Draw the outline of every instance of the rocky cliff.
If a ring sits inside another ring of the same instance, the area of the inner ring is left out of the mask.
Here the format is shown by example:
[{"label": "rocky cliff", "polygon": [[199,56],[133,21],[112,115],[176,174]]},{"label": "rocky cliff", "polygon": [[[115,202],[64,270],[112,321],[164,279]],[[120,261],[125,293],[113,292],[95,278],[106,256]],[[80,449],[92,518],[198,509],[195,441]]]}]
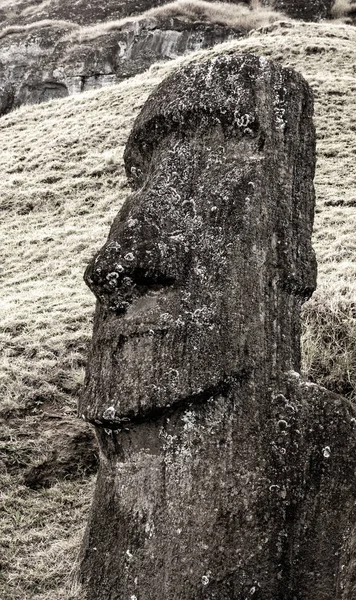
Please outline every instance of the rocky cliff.
[{"label": "rocky cliff", "polygon": [[[330,16],[333,0],[315,0],[311,2],[296,0],[279,0],[273,5],[284,13],[268,10],[269,0],[264,1],[265,6],[249,10],[244,4],[231,2],[224,4],[197,0],[191,4],[194,8],[188,19],[182,8],[187,4],[176,2],[168,11],[159,13],[158,6],[164,2],[155,2],[154,12],[144,17],[116,21],[128,15],[135,15],[152,7],[152,1],[131,1],[124,3],[105,2],[77,3],[70,5],[53,2],[5,4],[2,9],[3,28],[0,32],[0,116],[21,105],[37,103],[98,87],[107,86],[144,71],[155,62],[174,58],[199,49],[209,48],[225,40],[242,36],[249,30],[283,18],[283,13],[296,18],[313,20]],[[94,23],[98,24],[89,30],[80,26]],[[251,21],[246,24],[246,12]]]},{"label": "rocky cliff", "polygon": [[[47,1],[35,0],[24,0],[17,2],[6,1],[2,3],[0,14],[0,22],[8,24],[29,23],[44,19],[67,20],[84,25],[122,18],[143,13],[145,11],[168,3],[167,0],[130,0],[118,2],[114,0],[107,0],[103,2],[99,0],[93,0],[89,3],[85,0],[79,0],[74,3],[68,1],[52,0]],[[271,6],[284,12],[294,18],[309,20],[317,20],[330,17],[334,0],[261,0],[262,5]],[[251,0],[224,0],[228,4],[251,4]]]},{"label": "rocky cliff", "polygon": [[128,0],[124,1],[108,0],[92,0],[89,2],[82,0],[73,3],[68,0],[63,1],[59,0],[51,0],[46,2],[35,0],[27,0],[20,2],[8,3],[0,12],[0,19],[8,24],[13,23],[29,23],[44,19],[67,20],[84,25],[96,23],[111,20],[119,19],[130,16],[140,14],[147,10],[167,3],[167,0]]},{"label": "rocky cliff", "polygon": [[31,104],[65,96],[90,89],[113,84],[144,71],[155,61],[172,59],[196,50],[210,47],[225,40],[241,36],[241,31],[215,24],[193,23],[186,23],[179,19],[159,19],[152,18],[125,23],[119,28],[82,42],[68,39],[68,33],[76,34],[75,25],[64,22],[45,22],[41,25],[4,36],[0,40],[0,115],[23,104]]}]

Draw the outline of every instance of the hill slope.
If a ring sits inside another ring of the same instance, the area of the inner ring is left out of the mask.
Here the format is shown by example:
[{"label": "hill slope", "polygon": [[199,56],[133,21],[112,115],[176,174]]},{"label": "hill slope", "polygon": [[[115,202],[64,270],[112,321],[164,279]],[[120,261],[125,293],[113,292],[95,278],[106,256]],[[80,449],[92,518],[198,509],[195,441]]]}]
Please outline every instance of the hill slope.
[{"label": "hill slope", "polygon": [[[177,0],[162,6],[158,6],[133,17],[96,23],[82,28],[76,23],[65,20],[44,19],[28,24],[16,24],[0,28],[0,116],[24,104],[34,104],[63,97],[95,88],[106,87],[143,72],[155,62],[175,58],[202,49],[210,48],[219,43],[246,35],[248,31],[286,18],[280,13],[259,5],[253,10],[243,4],[216,2]],[[89,12],[94,10],[94,5],[89,5]]]},{"label": "hill slope", "polygon": [[[185,58],[152,68],[144,74],[115,86],[32,107],[24,107],[0,119],[1,172],[0,191],[2,216],[1,228],[4,241],[1,295],[4,300],[0,341],[3,348],[1,363],[1,414],[5,434],[0,449],[3,465],[1,478],[3,515],[0,537],[5,540],[3,563],[5,576],[0,582],[0,597],[12,599],[59,600],[73,598],[63,582],[72,564],[90,498],[91,480],[84,477],[71,481],[60,481],[49,489],[32,490],[23,485],[22,474],[26,467],[43,461],[58,443],[65,443],[65,432],[75,418],[76,402],[82,381],[87,342],[90,337],[94,300],[82,281],[82,273],[89,258],[105,239],[109,225],[128,193],[122,162],[123,149],[134,119],[152,89],[173,69],[189,59]],[[355,262],[356,197],[354,192],[356,143],[354,117],[356,105],[356,29],[350,26],[326,24],[297,24],[273,27],[198,55],[210,55],[220,50],[259,53],[302,71],[315,91],[315,119],[318,136],[318,159],[316,179],[317,205],[314,240],[319,262],[319,288],[305,309],[304,362],[306,370],[317,380],[351,396],[355,390],[356,332]]]},{"label": "hill slope", "polygon": [[[166,4],[168,0],[127,0],[123,1],[111,0],[102,1],[98,0],[93,0],[89,3],[85,0],[77,0],[73,3],[68,0],[0,0],[0,21],[10,24],[28,23],[45,19],[63,19],[82,24],[96,23],[139,14],[151,8]],[[261,0],[261,5],[273,7],[284,12],[293,18],[308,20],[319,20],[323,18],[329,18],[332,14],[332,8],[335,3],[339,10],[351,6],[352,13],[355,0]],[[256,5],[256,0],[224,0],[230,4]],[[196,0],[188,0],[191,6],[195,4]]]},{"label": "hill slope", "polygon": [[[287,13],[295,18],[316,19],[327,17],[343,17],[346,22],[352,22],[352,14],[356,12],[356,4],[351,4],[351,0],[316,0],[311,2],[304,0],[270,0],[253,0],[249,3],[196,0],[176,0],[164,4],[156,2],[152,9],[150,0],[115,3],[108,1],[104,3],[79,1],[73,4],[51,0],[33,4],[32,0],[9,5],[9,0],[0,0],[0,116],[24,104],[34,104],[97,88],[113,85],[127,78],[143,72],[156,61],[168,60],[202,49],[210,48],[224,41],[239,38],[251,30],[283,20],[288,20]],[[137,14],[138,9],[145,11]]]}]

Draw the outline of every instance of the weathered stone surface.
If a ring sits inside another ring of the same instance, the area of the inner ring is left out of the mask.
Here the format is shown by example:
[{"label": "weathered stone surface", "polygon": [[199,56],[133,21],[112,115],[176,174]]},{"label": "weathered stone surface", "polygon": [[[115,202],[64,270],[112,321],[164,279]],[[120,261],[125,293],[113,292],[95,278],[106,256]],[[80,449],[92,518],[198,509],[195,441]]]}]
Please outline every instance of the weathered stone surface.
[{"label": "weathered stone surface", "polygon": [[[140,14],[152,8],[166,4],[168,0],[127,0],[121,3],[114,0],[93,0],[89,3],[85,0],[78,0],[74,3],[67,0],[51,0],[47,2],[38,2],[31,0],[15,3],[17,4],[9,9],[0,10],[0,21],[4,21],[8,24],[28,23],[44,19],[60,19],[69,20],[84,25],[113,20]],[[329,17],[334,0],[262,0],[262,4],[273,6],[293,17],[308,20],[317,20]],[[235,4],[251,4],[250,0],[224,0],[224,2]]]},{"label": "weathered stone surface", "polygon": [[198,49],[208,48],[225,40],[242,35],[239,31],[220,26],[200,23],[188,24],[178,19],[158,20],[156,18],[127,23],[121,30],[113,31],[88,42],[76,43],[66,41],[65,34],[73,30],[71,25],[59,24],[9,35],[0,39],[0,115],[23,104],[35,103],[113,84],[144,71],[154,62],[171,59]]},{"label": "weathered stone surface", "polygon": [[7,24],[29,23],[45,19],[57,19],[71,21],[84,25],[102,22],[110,20],[116,20],[133,15],[139,14],[151,8],[167,3],[167,0],[127,0],[119,2],[116,0],[92,0],[89,2],[86,0],[76,0],[76,2],[72,2],[68,0],[51,0],[44,2],[38,2],[38,0],[24,0],[7,9],[0,11],[0,20],[6,20]]},{"label": "weathered stone surface", "polygon": [[[203,22],[188,22],[180,18],[147,18],[128,22],[116,31],[104,31],[97,38],[81,42],[66,39],[65,35],[78,25],[118,19],[139,13],[165,3],[146,0],[119,3],[110,1],[103,3],[81,1],[70,5],[54,0],[44,4],[27,2],[19,3],[10,11],[5,12],[3,28],[31,23],[49,19],[50,26],[0,36],[0,116],[25,103],[35,103],[116,83],[126,78],[145,71],[154,62],[178,57],[198,49],[211,47],[223,41],[242,36],[245,32],[236,28]],[[264,0],[264,5],[270,5],[294,18],[308,20],[318,20],[329,17],[333,0]]]},{"label": "weathered stone surface", "polygon": [[[310,124],[311,98],[306,84],[289,71],[273,68],[263,58],[234,60],[228,56],[196,64],[173,76],[150,97],[129,139],[125,154],[127,174],[137,194],[127,201],[114,223],[108,241],[88,270],[86,280],[108,311],[100,310],[97,318],[95,360],[90,369],[88,417],[101,420],[107,377],[99,377],[93,369],[107,365],[114,397],[121,403],[114,408],[119,416],[131,416],[217,386],[229,376],[251,371],[269,353],[273,358],[268,367],[273,376],[278,376],[278,370],[299,369],[299,310],[302,299],[311,295],[315,282],[315,261],[310,241],[313,215],[314,131]],[[112,343],[118,338],[117,326],[122,336],[118,368],[112,369]],[[138,346],[147,349],[133,365]],[[300,86],[304,94],[293,101]],[[116,315],[126,312],[124,320]],[[133,380],[137,384],[133,395]]]},{"label": "weathered stone surface", "polygon": [[314,385],[302,382],[298,374],[300,359],[299,309],[315,288],[316,265],[311,243],[314,202],[313,180],[315,147],[311,92],[301,76],[255,56],[229,54],[192,64],[169,77],[150,97],[135,124],[125,152],[126,170],[134,191],[113,223],[107,242],[88,266],[85,278],[98,300],[86,384],[79,410],[96,428],[101,450],[101,462],[92,511],[81,553],[80,577],[89,599],[114,600],[242,600],[250,597],[263,600],[351,600],[352,548],[350,544],[350,520],[355,501],[355,409],[345,400]]}]

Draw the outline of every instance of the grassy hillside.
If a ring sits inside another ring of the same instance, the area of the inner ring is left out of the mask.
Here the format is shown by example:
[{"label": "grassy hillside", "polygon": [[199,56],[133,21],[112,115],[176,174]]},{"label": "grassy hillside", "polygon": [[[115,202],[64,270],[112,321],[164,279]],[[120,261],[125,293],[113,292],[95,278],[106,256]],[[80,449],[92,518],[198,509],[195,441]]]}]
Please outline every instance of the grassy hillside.
[{"label": "grassy hillside", "polygon": [[[84,477],[75,481],[60,481],[49,489],[32,490],[24,486],[21,477],[26,467],[42,460],[50,452],[55,434],[62,436],[61,423],[75,419],[75,405],[82,381],[87,342],[90,336],[94,299],[82,282],[82,273],[89,258],[105,239],[109,225],[128,193],[122,162],[124,145],[135,117],[152,89],[186,58],[152,68],[146,73],[117,86],[32,107],[24,107],[0,119],[0,184],[3,267],[0,280],[2,303],[0,341],[2,348],[0,370],[2,437],[0,444],[0,478],[1,500],[0,539],[4,541],[1,553],[0,598],[5,600],[67,600],[81,596],[69,590],[65,577],[72,567],[88,509],[93,481]],[[306,76],[315,91],[315,119],[318,136],[318,159],[316,179],[317,203],[314,243],[319,262],[319,287],[313,299],[306,305],[304,317],[304,368],[313,378],[351,396],[355,393],[356,330],[355,261],[356,199],[355,191],[356,127],[354,118],[356,106],[356,29],[350,26],[328,24],[285,25],[254,33],[247,38],[224,45],[219,50],[250,52],[264,55],[296,68]],[[216,53],[215,49],[199,56]]]},{"label": "grassy hillside", "polygon": [[139,15],[127,17],[120,20],[108,21],[85,27],[81,27],[78,31],[68,34],[67,39],[75,43],[79,43],[94,40],[113,31],[122,29],[127,22],[138,21],[154,18],[159,22],[177,18],[184,23],[204,23],[212,25],[219,25],[234,29],[241,32],[247,32],[258,27],[267,26],[282,19],[289,20],[286,15],[269,7],[262,6],[259,0],[255,0],[249,5],[241,3],[214,2],[202,0],[176,0],[161,6],[156,6]]}]

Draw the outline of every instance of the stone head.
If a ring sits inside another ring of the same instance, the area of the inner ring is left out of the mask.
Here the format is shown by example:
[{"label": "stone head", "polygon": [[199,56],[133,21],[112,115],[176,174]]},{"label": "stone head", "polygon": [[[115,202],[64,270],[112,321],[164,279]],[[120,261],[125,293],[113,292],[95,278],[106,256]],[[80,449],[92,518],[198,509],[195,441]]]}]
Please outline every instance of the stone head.
[{"label": "stone head", "polygon": [[[299,368],[299,314],[301,303],[310,296],[315,286],[316,266],[311,244],[314,204],[314,131],[311,121],[313,103],[310,90],[300,75],[258,57],[231,53],[211,57],[181,68],[165,80],[149,98],[134,125],[125,152],[126,171],[133,190],[113,223],[107,242],[95,256],[86,270],[85,280],[97,298],[93,343],[81,411],[89,421],[115,428],[125,421],[139,419],[164,411],[193,397],[202,399],[234,377],[258,376],[259,363],[269,357],[269,376],[276,378],[285,370]],[[298,102],[292,92],[298,88]]]}]

